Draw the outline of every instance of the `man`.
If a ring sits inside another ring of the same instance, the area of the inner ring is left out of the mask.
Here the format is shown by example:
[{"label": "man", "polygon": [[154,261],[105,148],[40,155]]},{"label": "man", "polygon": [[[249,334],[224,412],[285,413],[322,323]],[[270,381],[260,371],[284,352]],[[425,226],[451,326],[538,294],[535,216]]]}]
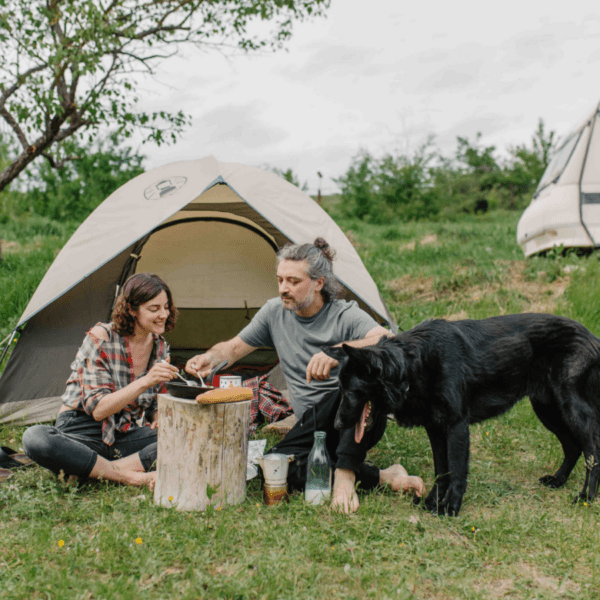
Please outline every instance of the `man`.
[{"label": "man", "polygon": [[385,430],[385,421],[374,423],[364,440],[358,445],[354,440],[354,430],[335,431],[333,424],[340,400],[336,371],[339,363],[321,351],[322,347],[347,343],[356,347],[372,345],[389,332],[358,307],[357,303],[337,299],[342,288],[333,274],[332,263],[335,254],[321,237],[312,244],[288,244],[278,252],[277,277],[280,297],[269,300],[242,331],[231,340],[217,344],[204,354],[193,357],[185,366],[188,373],[196,371],[205,376],[213,367],[225,359],[232,364],[258,347],[268,346],[276,349],[291,397],[290,401],[297,419],[296,425],[272,451],[295,455],[296,459],[289,468],[297,467],[294,488],[304,484],[306,457],[311,450],[314,430],[327,431],[328,451],[335,464],[332,506],[346,513],[358,511],[359,503],[355,489],[357,480],[363,489],[371,489],[382,483],[397,491],[413,491],[420,497],[425,489],[420,477],[409,477],[402,465],[393,465],[383,470],[363,463],[367,450],[378,442]]}]

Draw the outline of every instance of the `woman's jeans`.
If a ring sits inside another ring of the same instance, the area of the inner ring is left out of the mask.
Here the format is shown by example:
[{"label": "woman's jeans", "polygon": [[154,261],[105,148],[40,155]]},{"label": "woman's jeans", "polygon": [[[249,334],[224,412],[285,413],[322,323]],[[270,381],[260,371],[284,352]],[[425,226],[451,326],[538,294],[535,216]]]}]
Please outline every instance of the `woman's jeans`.
[{"label": "woman's jeans", "polygon": [[141,427],[133,424],[127,432],[117,432],[114,444],[108,447],[102,440],[102,424],[86,413],[78,410],[60,412],[54,426],[34,425],[26,430],[22,439],[23,447],[28,456],[38,464],[58,474],[62,470],[66,476],[73,475],[83,478],[88,477],[96,463],[98,455],[110,461],[139,453],[139,457],[145,471],[149,471],[155,464],[157,456],[157,429],[152,429],[148,426]]}]

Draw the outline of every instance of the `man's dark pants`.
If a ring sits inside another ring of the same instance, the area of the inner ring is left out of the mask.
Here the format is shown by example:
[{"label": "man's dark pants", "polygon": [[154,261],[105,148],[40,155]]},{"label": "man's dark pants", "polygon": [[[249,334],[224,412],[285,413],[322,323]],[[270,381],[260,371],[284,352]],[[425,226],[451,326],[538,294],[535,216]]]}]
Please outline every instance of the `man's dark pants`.
[{"label": "man's dark pants", "polygon": [[341,401],[341,393],[335,392],[315,405],[312,409],[308,409],[280,443],[272,448],[268,453],[280,453],[295,456],[290,465],[288,476],[288,490],[304,490],[306,479],[306,467],[308,456],[313,445],[315,431],[325,431],[327,449],[333,468],[353,470],[361,490],[371,490],[379,485],[379,469],[364,462],[368,450],[375,446],[383,435],[387,421],[386,415],[380,416],[366,432],[360,444],[354,441],[354,428],[338,432],[334,427],[334,420]]}]

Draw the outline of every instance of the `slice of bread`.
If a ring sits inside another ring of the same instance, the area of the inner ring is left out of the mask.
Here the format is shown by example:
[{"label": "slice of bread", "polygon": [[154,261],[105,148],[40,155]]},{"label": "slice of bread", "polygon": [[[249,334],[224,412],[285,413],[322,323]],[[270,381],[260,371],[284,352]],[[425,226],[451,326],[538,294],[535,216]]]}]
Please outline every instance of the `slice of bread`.
[{"label": "slice of bread", "polygon": [[231,387],[229,388],[218,388],[204,393],[197,396],[196,401],[200,404],[204,404],[225,403],[245,401],[252,399],[253,393],[250,388],[242,387]]}]

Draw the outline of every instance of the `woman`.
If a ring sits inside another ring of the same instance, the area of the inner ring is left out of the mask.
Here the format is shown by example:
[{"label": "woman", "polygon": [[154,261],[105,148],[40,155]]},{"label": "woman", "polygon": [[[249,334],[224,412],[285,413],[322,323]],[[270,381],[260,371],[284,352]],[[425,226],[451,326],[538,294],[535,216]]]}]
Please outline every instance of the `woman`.
[{"label": "woman", "polygon": [[[168,363],[168,347],[161,334],[173,329],[178,314],[168,287],[157,275],[142,273],[131,276],[125,283],[113,309],[110,325],[99,323],[88,332],[71,366],[72,372],[62,399],[63,403],[54,426],[36,425],[26,430],[23,436],[23,446],[28,456],[40,465],[66,477],[101,478],[132,485],[154,487],[156,472],[149,472],[156,460],[157,450],[157,407],[156,396],[163,388],[164,383],[176,377],[177,369]],[[137,419],[142,419],[142,427],[137,424]]]}]

